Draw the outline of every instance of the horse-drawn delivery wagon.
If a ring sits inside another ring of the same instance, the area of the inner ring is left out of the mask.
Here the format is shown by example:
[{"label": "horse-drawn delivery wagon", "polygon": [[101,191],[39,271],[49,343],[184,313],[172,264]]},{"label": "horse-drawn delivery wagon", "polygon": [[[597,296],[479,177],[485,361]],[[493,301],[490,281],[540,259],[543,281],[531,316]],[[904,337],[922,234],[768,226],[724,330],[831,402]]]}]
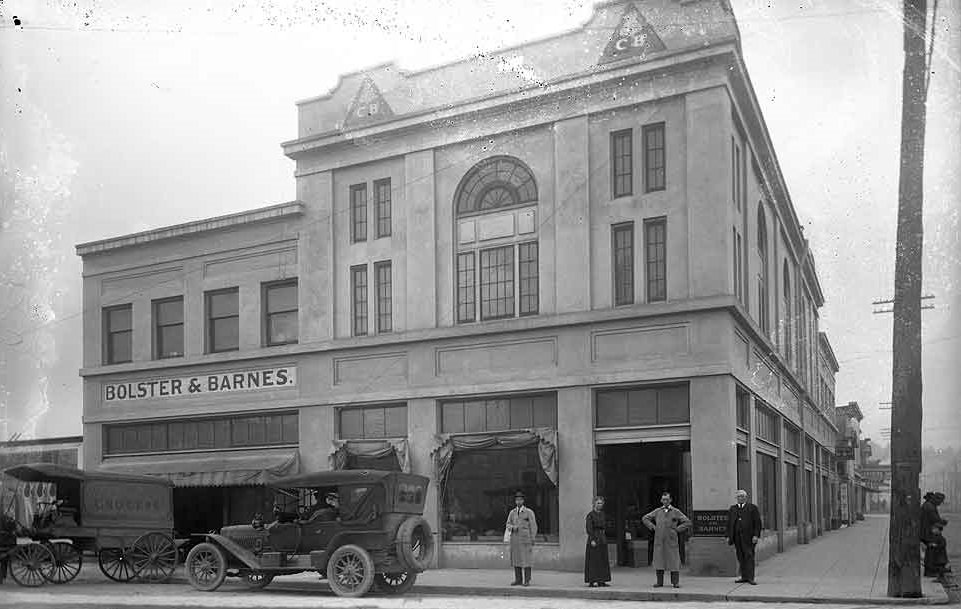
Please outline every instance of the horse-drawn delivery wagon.
[{"label": "horse-drawn delivery wagon", "polygon": [[47,582],[64,583],[74,579],[81,570],[84,553],[96,554],[101,571],[111,580],[125,583],[135,578],[147,581],[165,581],[173,573],[177,560],[177,550],[173,537],[172,485],[169,481],[155,477],[86,471],[53,464],[41,463],[15,466],[4,471],[4,475],[17,481],[21,489],[37,483],[45,486],[44,501],[18,494],[20,503],[33,501],[30,510],[19,509],[20,513],[35,511],[21,529],[26,538],[19,539],[17,545],[6,550],[11,576],[21,586],[38,586]]}]

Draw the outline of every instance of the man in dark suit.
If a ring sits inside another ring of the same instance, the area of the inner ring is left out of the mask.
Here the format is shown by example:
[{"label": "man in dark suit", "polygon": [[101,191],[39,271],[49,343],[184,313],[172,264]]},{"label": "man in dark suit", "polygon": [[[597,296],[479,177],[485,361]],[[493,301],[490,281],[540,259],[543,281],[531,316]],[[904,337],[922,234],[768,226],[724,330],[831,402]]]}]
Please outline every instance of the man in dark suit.
[{"label": "man in dark suit", "polygon": [[740,576],[735,583],[748,583],[755,586],[755,546],[759,539],[762,527],[760,514],[757,506],[747,501],[747,492],[739,489],[736,493],[736,503],[729,508],[727,528],[728,544],[735,546]]}]

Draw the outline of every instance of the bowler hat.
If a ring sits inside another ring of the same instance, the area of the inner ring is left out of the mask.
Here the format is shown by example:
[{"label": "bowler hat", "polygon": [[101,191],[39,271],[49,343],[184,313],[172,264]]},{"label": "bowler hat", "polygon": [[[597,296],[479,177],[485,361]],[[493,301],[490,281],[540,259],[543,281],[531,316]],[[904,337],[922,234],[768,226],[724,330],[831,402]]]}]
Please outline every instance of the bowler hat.
[{"label": "bowler hat", "polygon": [[514,497],[517,498],[525,499],[526,498],[524,492],[520,490],[518,490],[517,492],[516,490]]}]

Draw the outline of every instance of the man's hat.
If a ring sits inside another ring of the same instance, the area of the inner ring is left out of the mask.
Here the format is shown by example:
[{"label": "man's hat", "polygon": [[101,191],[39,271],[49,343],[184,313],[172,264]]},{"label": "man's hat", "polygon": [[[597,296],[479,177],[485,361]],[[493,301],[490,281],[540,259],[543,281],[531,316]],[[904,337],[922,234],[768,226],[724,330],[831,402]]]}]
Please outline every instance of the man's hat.
[{"label": "man's hat", "polygon": [[331,498],[335,499],[339,499],[338,493],[334,492],[329,492],[325,494],[325,498],[329,499]]},{"label": "man's hat", "polygon": [[524,499],[526,498],[524,492],[520,490],[517,490],[514,495],[515,499],[518,498]]},{"label": "man's hat", "polygon": [[935,492],[934,495],[935,498],[942,500],[946,497],[944,493],[940,492]]}]

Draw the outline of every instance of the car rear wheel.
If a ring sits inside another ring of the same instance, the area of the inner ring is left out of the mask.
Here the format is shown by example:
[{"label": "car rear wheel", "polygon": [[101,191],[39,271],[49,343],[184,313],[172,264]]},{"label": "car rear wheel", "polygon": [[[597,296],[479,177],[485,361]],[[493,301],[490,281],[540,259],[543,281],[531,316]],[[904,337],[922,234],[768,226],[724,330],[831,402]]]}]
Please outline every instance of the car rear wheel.
[{"label": "car rear wheel", "polygon": [[245,570],[240,573],[241,578],[244,583],[249,589],[256,590],[262,589],[271,583],[274,575],[258,571],[253,571]]},{"label": "car rear wheel", "polygon": [[412,572],[401,572],[395,573],[376,574],[375,579],[375,585],[377,590],[386,595],[399,595],[404,594],[410,590],[416,582],[417,574]]},{"label": "car rear wheel", "polygon": [[197,545],[189,551],[185,564],[185,572],[188,580],[195,589],[203,591],[214,591],[225,581],[227,568],[226,558],[222,550],[216,545],[205,542]]},{"label": "car rear wheel", "polygon": [[399,558],[410,571],[421,572],[429,568],[433,558],[434,548],[434,540],[430,526],[426,520],[421,517],[411,516],[404,521],[398,529],[396,540],[396,551]]},{"label": "car rear wheel", "polygon": [[374,581],[374,563],[369,554],[362,548],[356,545],[350,544],[337,548],[331,556],[327,566],[327,578],[331,588],[338,596],[354,598],[362,596],[369,591]]}]

